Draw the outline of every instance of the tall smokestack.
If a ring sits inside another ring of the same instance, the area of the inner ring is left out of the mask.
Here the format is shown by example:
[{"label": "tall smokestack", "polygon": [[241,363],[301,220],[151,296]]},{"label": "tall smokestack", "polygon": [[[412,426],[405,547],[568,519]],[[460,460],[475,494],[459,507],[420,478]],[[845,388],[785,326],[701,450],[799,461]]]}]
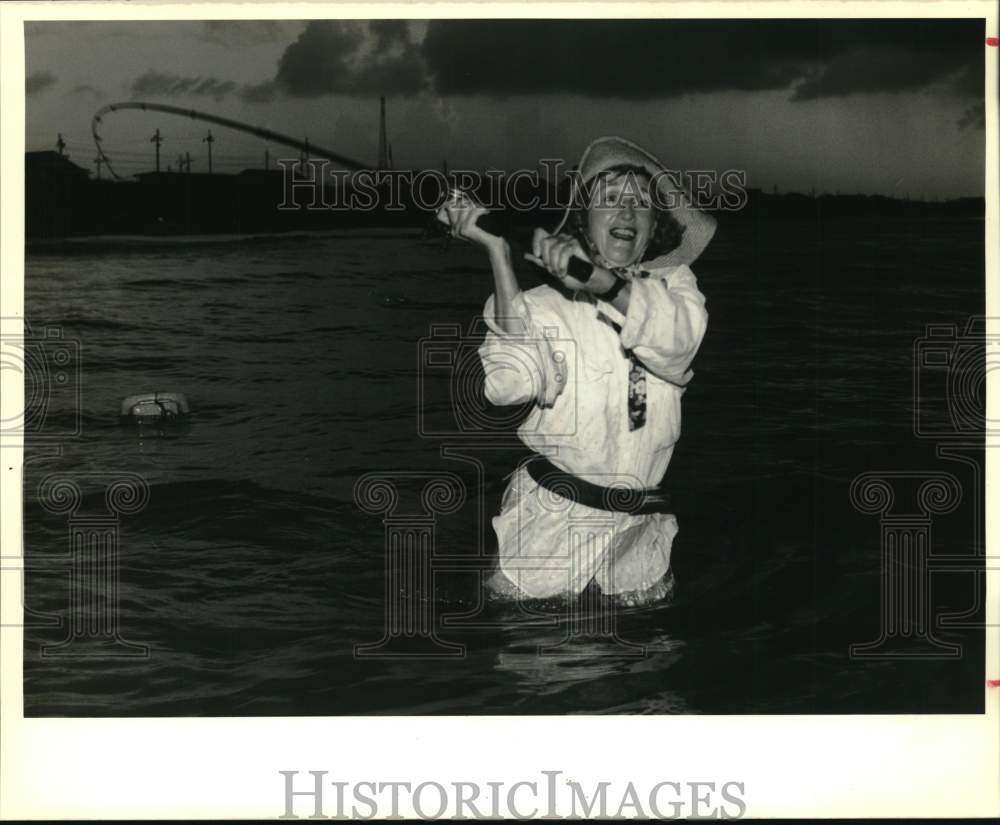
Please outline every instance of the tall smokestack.
[{"label": "tall smokestack", "polygon": [[380,99],[380,119],[378,145],[378,150],[377,171],[388,170],[390,167],[386,129],[386,119],[385,98],[383,95]]}]

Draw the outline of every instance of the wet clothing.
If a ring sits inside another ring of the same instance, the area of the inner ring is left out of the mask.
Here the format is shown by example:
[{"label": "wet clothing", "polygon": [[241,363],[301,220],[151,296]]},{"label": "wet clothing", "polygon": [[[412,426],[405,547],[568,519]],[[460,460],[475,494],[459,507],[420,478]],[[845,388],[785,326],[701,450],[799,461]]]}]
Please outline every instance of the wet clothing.
[{"label": "wet clothing", "polygon": [[[632,279],[629,306],[625,317],[610,304],[581,292],[571,300],[547,285],[518,294],[513,303],[519,331],[507,334],[495,321],[493,296],[485,303],[484,316],[489,329],[479,352],[486,373],[485,396],[494,404],[536,403],[517,432],[521,440],[560,469],[598,485],[637,489],[657,486],[663,478],[680,433],[682,393],[693,375],[690,366],[708,326],[704,300],[690,267],[681,265],[651,271]],[[499,541],[499,570],[527,596],[539,598],[580,593],[592,579],[608,594],[651,588],[667,573],[678,520],[670,513],[633,514],[593,509],[539,486],[523,466],[514,472],[493,525]]]}]

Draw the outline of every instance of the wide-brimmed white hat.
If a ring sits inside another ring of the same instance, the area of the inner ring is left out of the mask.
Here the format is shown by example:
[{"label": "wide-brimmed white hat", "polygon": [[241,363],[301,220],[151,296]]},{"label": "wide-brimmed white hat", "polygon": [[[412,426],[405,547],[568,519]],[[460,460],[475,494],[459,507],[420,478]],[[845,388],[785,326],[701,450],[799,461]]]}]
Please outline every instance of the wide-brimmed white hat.
[{"label": "wide-brimmed white hat", "polygon": [[583,203],[582,187],[600,173],[618,165],[630,165],[645,169],[653,180],[657,181],[660,196],[658,200],[684,229],[680,245],[668,253],[643,264],[653,268],[690,264],[700,256],[714,235],[717,223],[714,217],[694,208],[690,197],[675,173],[670,171],[654,156],[634,143],[618,136],[606,136],[595,139],[585,150],[571,184],[569,205],[554,233],[561,232],[572,210]]}]

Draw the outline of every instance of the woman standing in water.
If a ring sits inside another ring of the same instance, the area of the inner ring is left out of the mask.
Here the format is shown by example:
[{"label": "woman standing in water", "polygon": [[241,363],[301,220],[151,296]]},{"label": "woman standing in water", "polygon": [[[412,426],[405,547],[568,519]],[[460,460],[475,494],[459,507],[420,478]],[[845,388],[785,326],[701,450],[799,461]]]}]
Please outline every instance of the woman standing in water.
[{"label": "woman standing in water", "polygon": [[[562,289],[545,285],[523,292],[517,283],[508,242],[481,229],[475,221],[487,211],[465,199],[451,199],[438,214],[456,236],[481,246],[489,255],[495,288],[483,311],[489,330],[479,353],[486,372],[486,396],[494,404],[536,403],[517,434],[537,454],[514,472],[493,525],[498,538],[498,568],[487,585],[498,596],[538,598],[579,595],[593,580],[603,594],[627,605],[648,604],[665,598],[672,592],[671,547],[679,525],[658,489],[680,434],[681,396],[692,375],[690,366],[707,327],[706,305],[689,265],[699,256],[715,232],[715,219],[696,210],[656,157],[622,137],[596,139],[583,154],[573,185],[569,209],[554,233],[536,229],[530,258],[560,281]],[[584,282],[567,273],[573,256],[594,264],[593,274]]]}]

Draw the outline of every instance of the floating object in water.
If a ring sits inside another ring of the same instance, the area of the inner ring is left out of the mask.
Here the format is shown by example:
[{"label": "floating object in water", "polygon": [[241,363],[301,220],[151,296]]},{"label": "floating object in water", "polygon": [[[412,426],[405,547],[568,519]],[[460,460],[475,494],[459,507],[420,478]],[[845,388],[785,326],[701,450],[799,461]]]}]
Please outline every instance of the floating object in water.
[{"label": "floating object in water", "polygon": [[166,392],[154,392],[128,396],[121,403],[121,409],[120,416],[123,423],[141,423],[145,422],[168,423],[176,421],[186,420],[190,414],[190,409],[186,396],[182,393]]}]

